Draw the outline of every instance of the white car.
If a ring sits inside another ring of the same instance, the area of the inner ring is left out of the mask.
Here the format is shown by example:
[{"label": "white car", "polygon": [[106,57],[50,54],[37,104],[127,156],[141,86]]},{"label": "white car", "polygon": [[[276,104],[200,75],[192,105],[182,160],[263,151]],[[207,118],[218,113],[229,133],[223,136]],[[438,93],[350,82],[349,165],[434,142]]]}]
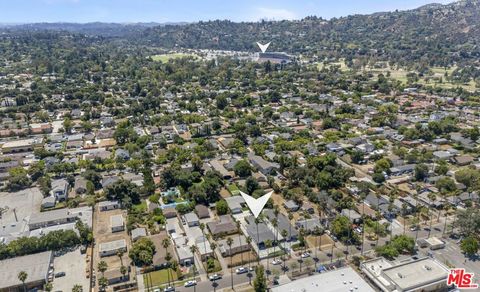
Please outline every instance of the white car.
[{"label": "white car", "polygon": [[195,286],[197,284],[196,280],[191,280],[186,282],[185,281],[184,287],[188,287]]},{"label": "white car", "polygon": [[271,262],[273,266],[274,265],[279,265],[283,262],[279,259],[276,259]]},{"label": "white car", "polygon": [[222,278],[222,275],[216,274],[212,275],[209,277],[210,282],[211,281],[213,281],[218,280]]},{"label": "white car", "polygon": [[310,257],[310,254],[307,252],[301,254],[301,258],[306,258]]},{"label": "white car", "polygon": [[[175,288],[171,286],[169,286],[163,289],[165,290],[162,291],[167,292],[174,292],[175,290]],[[155,289],[159,291],[153,291],[156,292],[160,292],[160,291],[159,289]]]},{"label": "white car", "polygon": [[236,274],[240,274],[247,273],[248,271],[248,269],[244,267],[239,267],[241,268],[238,268],[234,271],[236,271]]}]

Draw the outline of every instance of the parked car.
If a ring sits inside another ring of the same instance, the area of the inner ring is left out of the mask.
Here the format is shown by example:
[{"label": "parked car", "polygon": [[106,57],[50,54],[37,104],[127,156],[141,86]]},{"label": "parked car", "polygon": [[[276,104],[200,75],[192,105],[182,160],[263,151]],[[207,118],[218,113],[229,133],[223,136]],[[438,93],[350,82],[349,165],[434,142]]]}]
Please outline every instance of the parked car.
[{"label": "parked car", "polygon": [[171,286],[169,286],[163,289],[165,290],[162,291],[167,292],[174,292],[175,290],[175,288]]},{"label": "parked car", "polygon": [[301,254],[301,258],[306,258],[310,257],[310,254],[307,252]]},{"label": "parked car", "polygon": [[271,262],[273,266],[274,265],[278,265],[282,263],[282,261],[280,259],[276,259]]},{"label": "parked car", "polygon": [[248,269],[244,267],[239,267],[241,268],[238,268],[235,270],[236,274],[240,274],[247,273],[248,271]]},{"label": "parked car", "polygon": [[196,280],[191,280],[186,282],[185,281],[184,287],[188,287],[195,286],[197,284]]},{"label": "parked car", "polygon": [[212,281],[218,280],[222,278],[222,275],[217,274],[213,274],[215,275],[211,275],[209,278],[211,282]]},{"label": "parked car", "polygon": [[63,277],[67,274],[64,272],[59,272],[55,274],[55,278]]}]

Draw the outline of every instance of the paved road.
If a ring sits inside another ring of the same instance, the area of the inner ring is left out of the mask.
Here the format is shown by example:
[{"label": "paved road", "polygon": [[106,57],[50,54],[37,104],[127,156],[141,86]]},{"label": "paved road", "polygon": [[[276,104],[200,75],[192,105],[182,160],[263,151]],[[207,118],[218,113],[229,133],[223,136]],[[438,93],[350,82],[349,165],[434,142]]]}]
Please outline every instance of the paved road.
[{"label": "paved road", "polygon": [[[198,292],[208,292],[225,288],[231,287],[231,277],[229,273],[224,275],[222,279],[216,281],[217,286],[214,289],[214,282],[208,281],[203,281],[198,283],[195,290]],[[249,279],[248,274],[241,274],[239,275],[233,274],[233,285],[236,286],[242,284],[248,283]],[[186,292],[193,292],[195,288],[191,287],[186,288],[184,287],[178,287],[175,291]],[[252,286],[256,274],[252,271],[251,276]]]},{"label": "paved road", "polygon": [[453,267],[460,268],[465,268],[469,272],[473,272],[477,275],[480,274],[480,260],[471,260],[465,257],[456,241],[449,238],[442,239],[446,242],[445,248],[432,251],[426,248],[419,251],[426,256],[430,251],[436,259],[445,264]]}]

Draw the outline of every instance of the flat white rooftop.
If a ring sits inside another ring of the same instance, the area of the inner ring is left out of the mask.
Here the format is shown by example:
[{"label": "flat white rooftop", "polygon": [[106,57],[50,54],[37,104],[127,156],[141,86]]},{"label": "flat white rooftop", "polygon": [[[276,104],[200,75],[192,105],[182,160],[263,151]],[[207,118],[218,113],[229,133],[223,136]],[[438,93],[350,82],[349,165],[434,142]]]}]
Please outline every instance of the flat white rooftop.
[{"label": "flat white rooftop", "polygon": [[376,292],[359,274],[349,267],[345,267],[332,271],[330,271],[293,281],[287,284],[272,288],[272,292],[308,292],[312,291],[333,292],[347,291],[362,292]]}]

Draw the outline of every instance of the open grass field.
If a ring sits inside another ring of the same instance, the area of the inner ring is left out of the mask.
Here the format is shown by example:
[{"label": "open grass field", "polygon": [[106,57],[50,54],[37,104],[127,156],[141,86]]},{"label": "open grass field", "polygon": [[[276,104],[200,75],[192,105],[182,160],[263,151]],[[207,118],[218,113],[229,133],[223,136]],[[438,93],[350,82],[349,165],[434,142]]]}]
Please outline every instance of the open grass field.
[{"label": "open grass field", "polygon": [[[446,72],[450,76],[456,68],[455,66],[446,68],[442,67],[434,67],[430,68],[434,75],[424,77],[419,79],[418,83],[423,85],[447,89],[450,89],[460,87],[468,91],[473,91],[477,90],[474,80],[464,84],[453,83],[446,81],[444,76]],[[407,74],[411,71],[401,68],[393,68],[387,65],[385,68],[378,68],[366,67],[365,70],[374,74],[375,78],[380,74],[386,75],[390,71],[390,78],[397,80],[401,82],[406,85],[407,83]],[[329,64],[318,63],[316,64],[319,69],[321,69],[325,67],[329,68],[331,66],[339,66],[341,71],[345,72],[350,70],[342,59],[341,61],[329,63]],[[441,76],[444,82],[440,83],[431,78],[440,78]]]},{"label": "open grass field", "polygon": [[172,59],[176,59],[186,57],[195,57],[197,56],[192,54],[178,53],[170,53],[168,54],[162,54],[151,56],[152,60],[160,62],[167,62]]},{"label": "open grass field", "polygon": [[161,286],[167,283],[168,283],[168,271],[170,271],[170,283],[171,281],[175,281],[179,278],[177,278],[177,273],[171,269],[161,269],[163,270],[159,270],[144,274],[143,276],[144,278],[144,283],[148,283],[149,287]]}]

